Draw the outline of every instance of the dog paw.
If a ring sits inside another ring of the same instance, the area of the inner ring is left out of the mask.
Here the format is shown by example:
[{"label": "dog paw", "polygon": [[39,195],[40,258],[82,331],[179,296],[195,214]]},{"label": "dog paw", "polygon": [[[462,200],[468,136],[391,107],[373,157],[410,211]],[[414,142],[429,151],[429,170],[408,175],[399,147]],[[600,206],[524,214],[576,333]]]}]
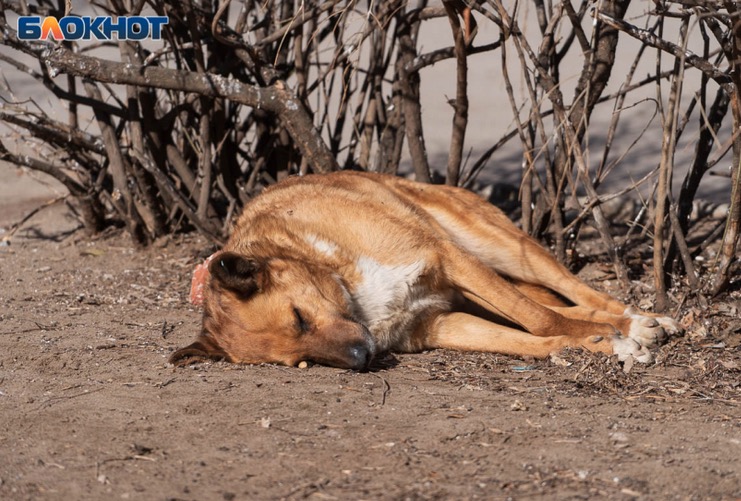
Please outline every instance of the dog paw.
[{"label": "dog paw", "polygon": [[668,317],[653,317],[644,315],[634,308],[628,308],[625,312],[625,316],[630,319],[630,323],[626,333],[629,338],[646,348],[650,348],[662,343],[666,339],[667,331],[672,332],[678,331],[678,324]]},{"label": "dog paw", "polygon": [[613,344],[613,353],[617,355],[619,361],[624,362],[630,357],[641,363],[650,363],[653,359],[652,355],[648,349],[635,340],[624,336],[618,335],[612,338]]},{"label": "dog paw", "polygon": [[668,335],[673,335],[680,334],[684,330],[682,326],[677,321],[670,317],[666,316],[657,316],[652,318],[654,318]]}]

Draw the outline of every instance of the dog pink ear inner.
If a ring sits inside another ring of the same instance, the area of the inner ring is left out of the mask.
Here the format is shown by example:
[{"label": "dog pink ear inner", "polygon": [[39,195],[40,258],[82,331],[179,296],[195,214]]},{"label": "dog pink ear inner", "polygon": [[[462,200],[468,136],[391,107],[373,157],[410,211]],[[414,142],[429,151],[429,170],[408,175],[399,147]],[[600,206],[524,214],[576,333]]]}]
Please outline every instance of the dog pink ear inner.
[{"label": "dog pink ear inner", "polygon": [[209,264],[217,253],[214,253],[201,263],[196,266],[193,272],[189,298],[191,304],[197,306],[202,306],[204,299],[204,290],[210,274],[209,269]]}]

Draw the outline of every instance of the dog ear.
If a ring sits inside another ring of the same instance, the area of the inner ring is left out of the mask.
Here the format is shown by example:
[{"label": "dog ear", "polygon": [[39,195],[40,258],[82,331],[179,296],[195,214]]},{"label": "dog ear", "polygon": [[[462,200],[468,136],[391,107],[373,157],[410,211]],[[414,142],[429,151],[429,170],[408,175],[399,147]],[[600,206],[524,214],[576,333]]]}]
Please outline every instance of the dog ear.
[{"label": "dog ear", "polygon": [[256,262],[236,253],[230,252],[224,252],[214,257],[209,265],[209,269],[212,279],[225,288],[234,292],[245,298],[250,296],[260,289],[263,267]]},{"label": "dog ear", "polygon": [[209,337],[201,335],[195,342],[174,352],[169,358],[169,362],[177,366],[183,366],[200,361],[208,360],[219,361],[224,359],[229,360],[228,355]]}]

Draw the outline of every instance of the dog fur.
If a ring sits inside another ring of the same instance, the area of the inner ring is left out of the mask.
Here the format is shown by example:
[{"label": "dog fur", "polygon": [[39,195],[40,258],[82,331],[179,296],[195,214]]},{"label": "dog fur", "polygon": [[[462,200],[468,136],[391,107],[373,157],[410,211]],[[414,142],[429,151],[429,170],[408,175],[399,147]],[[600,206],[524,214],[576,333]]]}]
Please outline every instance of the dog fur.
[{"label": "dog fur", "polygon": [[652,360],[650,350],[669,332],[679,330],[673,319],[640,312],[581,282],[535,241],[516,227],[501,211],[462,188],[417,183],[392,176],[346,171],[329,174],[291,177],[267,189],[246,206],[226,246],[210,260],[203,290],[203,326],[197,341],[171,355],[172,363],[182,363],[196,356],[241,363],[278,363],[292,366],[305,361],[352,369],[365,369],[376,355],[386,351],[409,352],[440,348],[544,357],[565,347],[579,347],[644,362]]}]

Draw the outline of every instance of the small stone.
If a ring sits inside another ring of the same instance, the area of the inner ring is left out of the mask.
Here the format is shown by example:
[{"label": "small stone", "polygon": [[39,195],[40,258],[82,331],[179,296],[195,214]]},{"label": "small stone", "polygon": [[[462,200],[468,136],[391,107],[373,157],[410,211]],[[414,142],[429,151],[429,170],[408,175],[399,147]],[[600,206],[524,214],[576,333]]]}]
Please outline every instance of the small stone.
[{"label": "small stone", "polygon": [[616,445],[627,444],[628,440],[629,440],[627,435],[625,433],[621,432],[614,432],[609,435],[611,441]]},{"label": "small stone", "polygon": [[527,411],[528,407],[520,401],[519,400],[515,400],[515,402],[509,408],[513,411]]}]

